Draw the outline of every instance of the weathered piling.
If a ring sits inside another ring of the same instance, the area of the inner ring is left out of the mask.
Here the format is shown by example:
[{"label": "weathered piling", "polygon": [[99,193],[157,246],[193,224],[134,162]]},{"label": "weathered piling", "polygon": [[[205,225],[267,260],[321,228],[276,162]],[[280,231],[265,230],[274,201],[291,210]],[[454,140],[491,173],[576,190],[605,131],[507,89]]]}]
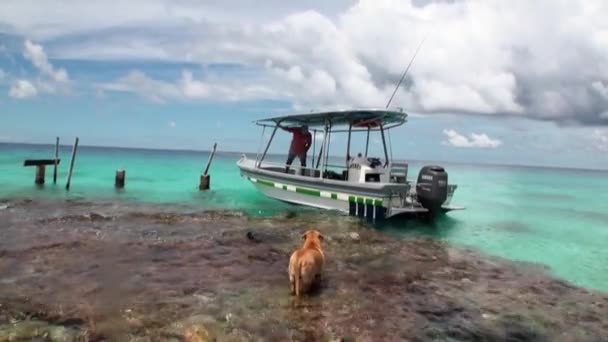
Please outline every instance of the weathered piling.
[{"label": "weathered piling", "polygon": [[69,190],[70,186],[71,180],[74,164],[76,154],[78,145],[79,138],[77,136],[75,139],[75,143],[73,147],[71,159],[70,164],[67,181],[66,185],[66,189]]},{"label": "weathered piling", "polygon": [[32,166],[36,166],[35,177],[35,184],[41,185],[45,183],[45,166],[50,165],[59,164],[61,160],[57,159],[29,159],[25,160],[23,166],[26,167]]},{"label": "weathered piling", "polygon": [[57,178],[57,173],[58,167],[57,169],[58,163],[58,159],[59,141],[59,137],[56,137],[55,154],[54,170],[53,177],[53,184],[56,184]]},{"label": "weathered piling", "polygon": [[35,184],[41,185],[45,183],[45,165],[37,165],[36,167]]},{"label": "weathered piling", "polygon": [[122,169],[118,169],[116,170],[115,181],[115,188],[120,188],[118,189],[124,188],[125,184],[126,170]]},{"label": "weathered piling", "polygon": [[210,176],[208,173],[209,169],[215,153],[216,151],[217,143],[214,143],[214,145],[211,153],[209,157],[207,165],[204,171],[201,175],[200,177],[199,188],[200,191],[208,190],[210,187]]},{"label": "weathered piling", "polygon": [[199,190],[204,191],[204,190],[208,190],[210,186],[210,175],[208,174],[201,174],[200,179]]}]

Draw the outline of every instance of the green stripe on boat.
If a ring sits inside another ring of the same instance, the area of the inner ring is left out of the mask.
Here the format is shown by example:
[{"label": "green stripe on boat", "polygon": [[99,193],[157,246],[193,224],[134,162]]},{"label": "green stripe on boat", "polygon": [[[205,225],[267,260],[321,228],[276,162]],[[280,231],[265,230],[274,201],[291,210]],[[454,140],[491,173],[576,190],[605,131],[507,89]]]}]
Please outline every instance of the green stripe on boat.
[{"label": "green stripe on boat", "polygon": [[[287,185],[266,180],[249,177],[246,177],[252,182],[271,187],[275,187],[287,191],[293,191],[304,194],[318,197],[322,197],[320,190],[312,189],[293,186],[290,190]],[[369,198],[363,197],[344,194],[339,194],[331,192],[329,197],[335,200],[339,200],[339,196],[342,196],[342,198],[346,198],[348,195],[348,202],[353,202],[365,204],[371,204],[375,206],[383,206],[383,200],[381,199]],[[322,196],[327,198],[327,195]]]},{"label": "green stripe on boat", "polygon": [[264,185],[270,186],[274,186],[274,182],[263,180],[257,179],[257,182]]},{"label": "green stripe on boat", "polygon": [[311,189],[308,189],[296,187],[296,192],[306,194],[320,197],[320,191]]}]

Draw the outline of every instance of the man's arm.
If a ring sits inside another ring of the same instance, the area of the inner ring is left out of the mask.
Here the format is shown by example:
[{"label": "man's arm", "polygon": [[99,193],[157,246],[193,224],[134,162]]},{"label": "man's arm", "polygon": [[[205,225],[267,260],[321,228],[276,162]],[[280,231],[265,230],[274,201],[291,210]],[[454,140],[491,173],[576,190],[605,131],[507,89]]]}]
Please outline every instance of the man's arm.
[{"label": "man's arm", "polygon": [[307,151],[310,147],[312,143],[312,136],[309,132],[307,135],[306,133],[305,144],[306,149]]},{"label": "man's arm", "polygon": [[277,126],[285,131],[289,132],[293,132],[294,130],[294,128],[285,127],[279,124],[277,124]]}]

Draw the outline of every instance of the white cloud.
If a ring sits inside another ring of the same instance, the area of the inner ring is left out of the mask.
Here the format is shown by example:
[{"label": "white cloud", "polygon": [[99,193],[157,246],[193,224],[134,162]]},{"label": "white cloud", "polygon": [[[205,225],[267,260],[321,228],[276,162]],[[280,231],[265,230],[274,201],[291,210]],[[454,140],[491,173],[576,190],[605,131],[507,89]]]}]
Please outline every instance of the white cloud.
[{"label": "white cloud", "polygon": [[32,97],[36,96],[38,92],[36,88],[32,83],[27,80],[22,79],[17,81],[9,88],[9,96],[19,99],[23,99]]},{"label": "white cloud", "polygon": [[[57,69],[50,63],[42,45],[32,43],[29,39],[24,42],[23,56],[40,72],[35,80],[21,79],[15,80],[9,90],[9,96],[20,99],[35,97],[40,93],[52,93],[65,92],[70,81],[66,70],[61,68]],[[0,80],[6,76],[4,72],[0,69]]]},{"label": "white cloud", "polygon": [[468,137],[459,133],[454,130],[450,129],[451,130],[443,130],[443,132],[448,138],[448,142],[443,143],[456,147],[471,148],[496,148],[503,144],[501,140],[495,139],[490,138],[487,134],[483,133],[480,134],[472,133]]},{"label": "white cloud", "polygon": [[174,121],[170,121],[169,120],[168,125],[170,128],[174,128],[176,127],[176,123]]},{"label": "white cloud", "polygon": [[591,137],[592,141],[594,144],[595,148],[601,151],[603,151],[608,152],[608,130],[606,129],[596,129],[592,132]]},{"label": "white cloud", "polygon": [[[148,77],[145,81],[165,89],[142,91],[163,100],[206,99],[236,100],[261,98],[288,99],[299,108],[335,106],[384,106],[402,72],[422,38],[430,33],[403,86],[392,103],[418,113],[452,112],[497,115],[508,114],[560,121],[573,120],[589,124],[606,123],[599,116],[608,106],[608,99],[603,92],[608,79],[598,80],[598,75],[608,75],[608,22],[604,19],[608,4],[605,0],[539,1],[515,0],[506,5],[502,0],[474,1],[428,1],[428,6],[416,6],[410,1],[373,0],[302,3],[273,1],[263,6],[248,0],[236,0],[229,7],[219,1],[196,3],[191,1],[143,0],[111,4],[83,1],[66,6],[58,0],[24,0],[19,2],[0,2],[0,21],[20,33],[43,40],[53,38],[52,55],[65,58],[102,59],[155,59],[212,63],[237,63],[261,72],[244,78],[223,75],[218,79],[197,79],[186,73],[176,82],[159,81]],[[55,68],[49,74],[61,78]],[[113,83],[121,83],[132,74]]]},{"label": "white cloud", "polygon": [[34,43],[27,39],[24,44],[24,57],[30,61],[42,74],[47,76],[56,82],[64,82],[68,81],[68,75],[65,69],[56,69],[49,63],[48,58],[42,46]]},{"label": "white cloud", "polygon": [[[608,86],[604,84],[605,83],[598,81],[596,81],[592,83],[592,87],[597,93],[603,97],[603,98],[608,99]],[[608,85],[608,80],[607,83]]]},{"label": "white cloud", "polygon": [[190,71],[183,71],[181,77],[174,82],[153,79],[140,70],[133,70],[126,76],[119,79],[114,82],[98,84],[96,88],[106,91],[130,92],[138,94],[143,97],[156,102],[163,103],[169,100],[202,100],[225,101],[236,101],[276,97],[276,92],[265,86],[259,85],[244,84],[238,80],[224,79],[219,79],[212,81],[204,81],[196,80]]}]

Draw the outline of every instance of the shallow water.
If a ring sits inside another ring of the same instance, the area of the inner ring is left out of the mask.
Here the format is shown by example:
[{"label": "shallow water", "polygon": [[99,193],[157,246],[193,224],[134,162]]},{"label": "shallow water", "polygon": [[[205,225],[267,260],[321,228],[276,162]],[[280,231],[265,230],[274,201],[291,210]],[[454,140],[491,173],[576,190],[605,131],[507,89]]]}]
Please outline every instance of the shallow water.
[{"label": "shallow water", "polygon": [[[596,289],[608,290],[608,274],[605,261],[608,257],[605,243],[608,239],[608,172],[538,168],[465,165],[439,163],[447,168],[451,182],[459,185],[452,203],[466,206],[468,210],[450,213],[433,224],[428,224],[413,220],[396,220],[375,227],[384,233],[403,238],[426,236],[453,244],[471,246],[491,254],[517,260],[540,263],[549,266],[553,274],[581,286]],[[70,192],[64,191],[71,150],[69,146],[62,148],[58,184],[52,185],[52,167],[47,169],[47,183],[42,189],[33,185],[34,169],[21,166],[25,158],[50,158],[53,153],[53,146],[14,145],[0,144],[0,199],[30,198],[37,199],[83,199],[87,201],[111,202],[120,205],[142,203],[160,205],[170,204],[196,211],[214,209],[239,210],[249,215],[262,216],[291,212],[314,216],[318,211],[290,205],[264,197],[240,176],[236,164],[239,154],[217,154],[211,168],[211,192],[199,192],[197,188],[199,175],[208,158],[208,153],[79,147]],[[115,191],[113,185],[116,168],[127,169],[125,191]],[[408,178],[414,178],[423,163],[411,162]]]}]

